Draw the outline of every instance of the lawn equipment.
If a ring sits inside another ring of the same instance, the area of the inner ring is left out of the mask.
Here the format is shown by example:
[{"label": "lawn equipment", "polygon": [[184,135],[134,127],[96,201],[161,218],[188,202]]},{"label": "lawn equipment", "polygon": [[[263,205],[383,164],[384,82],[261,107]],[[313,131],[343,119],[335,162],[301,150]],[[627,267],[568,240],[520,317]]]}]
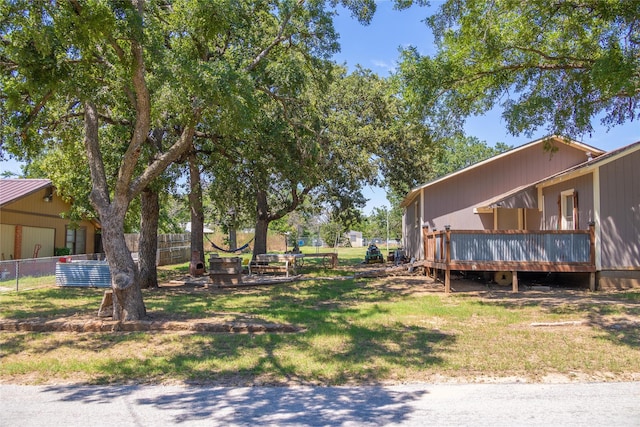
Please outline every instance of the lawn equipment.
[{"label": "lawn equipment", "polygon": [[365,255],[365,263],[369,264],[372,263],[383,263],[384,259],[382,254],[379,249],[375,244],[370,244]]}]

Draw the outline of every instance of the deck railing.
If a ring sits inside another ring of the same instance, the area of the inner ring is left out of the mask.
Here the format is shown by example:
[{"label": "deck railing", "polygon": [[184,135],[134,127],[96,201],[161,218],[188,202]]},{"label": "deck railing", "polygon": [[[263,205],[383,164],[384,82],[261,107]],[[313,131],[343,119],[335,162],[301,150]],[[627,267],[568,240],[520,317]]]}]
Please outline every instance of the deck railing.
[{"label": "deck railing", "polygon": [[429,268],[446,271],[445,286],[448,291],[447,278],[451,270],[510,271],[514,273],[514,290],[517,290],[517,271],[595,272],[595,245],[594,226],[590,225],[589,230],[561,230],[539,231],[509,230],[455,230],[429,231],[427,228],[423,229],[425,256],[425,265]]}]

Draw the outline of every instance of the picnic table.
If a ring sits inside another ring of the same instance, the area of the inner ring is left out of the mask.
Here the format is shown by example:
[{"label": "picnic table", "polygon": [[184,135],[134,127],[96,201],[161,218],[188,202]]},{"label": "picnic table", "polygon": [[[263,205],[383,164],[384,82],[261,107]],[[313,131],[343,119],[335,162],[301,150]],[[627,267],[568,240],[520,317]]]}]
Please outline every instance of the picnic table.
[{"label": "picnic table", "polygon": [[249,275],[253,272],[271,272],[275,273],[280,272],[284,272],[288,278],[290,270],[295,275],[298,266],[302,261],[305,255],[301,254],[257,254],[253,263],[249,263]]}]

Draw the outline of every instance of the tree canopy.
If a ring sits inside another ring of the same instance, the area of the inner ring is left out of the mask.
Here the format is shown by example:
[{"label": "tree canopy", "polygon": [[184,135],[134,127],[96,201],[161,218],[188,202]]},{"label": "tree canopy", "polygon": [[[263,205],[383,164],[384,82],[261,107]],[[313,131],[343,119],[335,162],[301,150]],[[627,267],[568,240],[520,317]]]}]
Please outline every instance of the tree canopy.
[{"label": "tree canopy", "polygon": [[501,107],[509,133],[516,135],[523,133],[528,136],[542,127],[550,134],[579,135],[593,131],[593,121],[599,119],[609,127],[637,119],[640,99],[640,2],[612,0],[574,0],[560,1],[538,0],[517,1],[497,0],[448,0],[426,21],[433,31],[438,51],[434,56],[422,56],[414,49],[406,49],[402,54],[400,69],[406,99],[411,102],[417,113],[431,121],[434,128],[453,132],[461,130],[466,116],[481,114],[495,107]]},{"label": "tree canopy", "polygon": [[[275,0],[250,2],[181,0],[156,2],[152,0],[68,2],[15,0],[1,3],[0,38],[0,64],[2,71],[0,106],[2,124],[0,132],[3,147],[24,161],[34,158],[48,146],[75,144],[82,139],[91,179],[90,199],[103,225],[103,242],[113,277],[115,319],[138,319],[146,315],[137,279],[137,269],[126,247],[123,232],[126,213],[132,201],[190,148],[203,123],[217,123],[216,131],[236,132],[252,121],[251,101],[259,71],[268,76],[285,76],[289,68],[286,62],[266,61],[278,47],[298,54],[294,57],[308,64],[326,57],[338,47],[331,20],[331,8],[340,3],[349,8],[360,21],[367,22],[375,10],[375,2],[346,0],[328,2]],[[158,149],[151,138],[153,128],[162,130],[163,146]],[[279,60],[292,60],[294,56],[280,55]]]}]

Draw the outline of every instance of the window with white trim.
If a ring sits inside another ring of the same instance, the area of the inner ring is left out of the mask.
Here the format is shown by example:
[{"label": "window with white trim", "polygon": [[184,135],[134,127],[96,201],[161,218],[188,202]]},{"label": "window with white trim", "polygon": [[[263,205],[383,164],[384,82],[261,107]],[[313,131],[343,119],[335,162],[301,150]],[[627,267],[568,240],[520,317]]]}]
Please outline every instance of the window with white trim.
[{"label": "window with white trim", "polygon": [[577,196],[575,191],[572,189],[561,192],[560,199],[560,214],[561,216],[560,221],[561,229],[566,230],[572,230],[576,229],[577,225],[576,217],[577,213]]}]

